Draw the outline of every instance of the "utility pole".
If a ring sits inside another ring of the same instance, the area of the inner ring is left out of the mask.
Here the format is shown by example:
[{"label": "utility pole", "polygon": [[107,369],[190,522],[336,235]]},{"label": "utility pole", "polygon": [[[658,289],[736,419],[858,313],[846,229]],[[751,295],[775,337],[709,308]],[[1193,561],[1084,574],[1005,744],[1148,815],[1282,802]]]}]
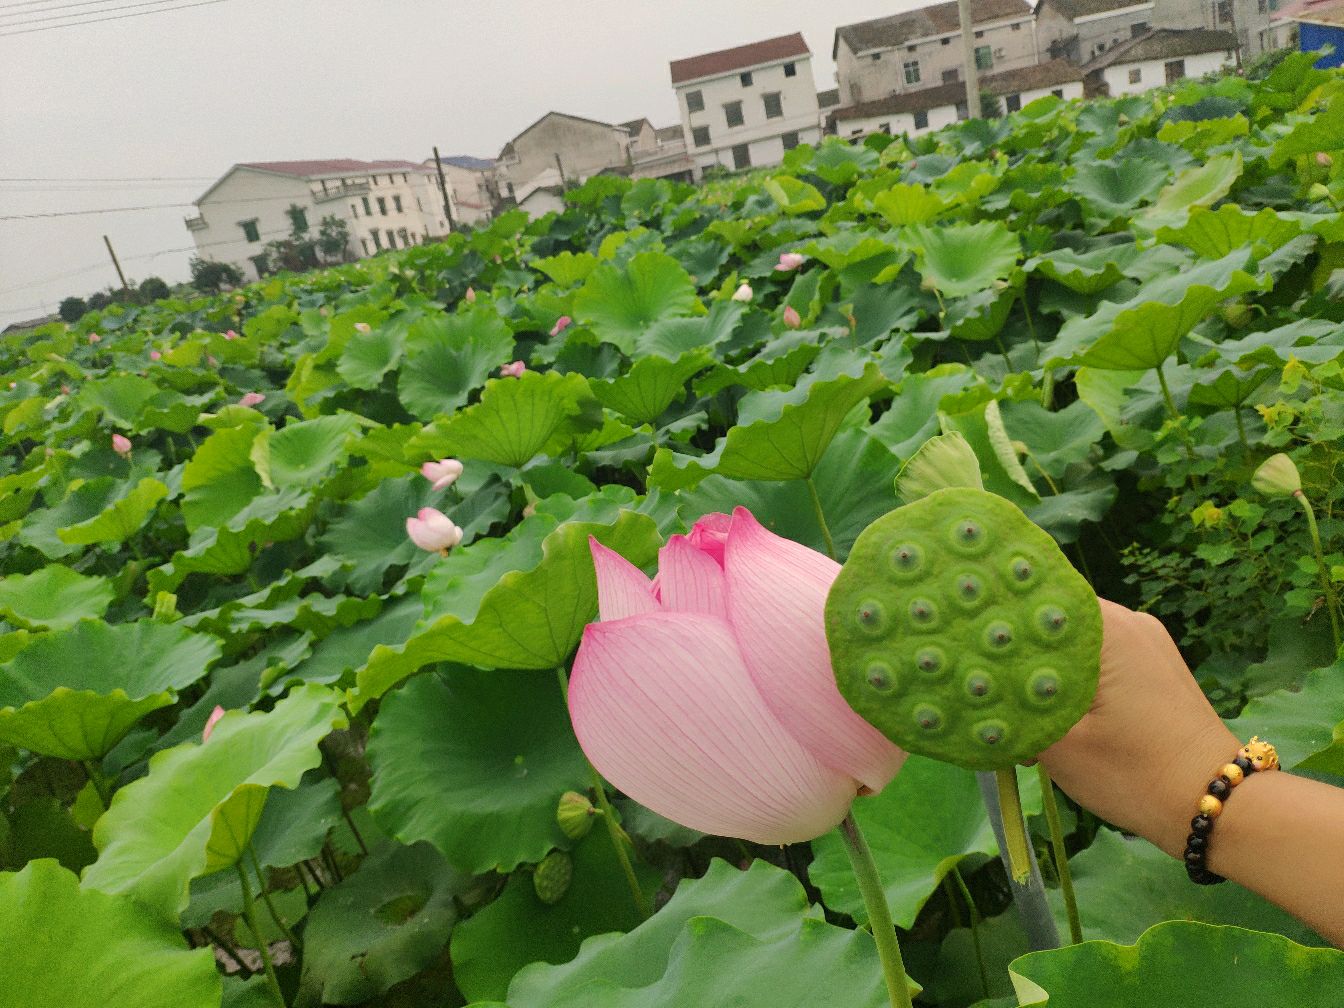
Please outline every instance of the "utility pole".
[{"label": "utility pole", "polygon": [[975,41],[969,0],[958,0],[959,17],[963,48],[967,110],[969,118],[981,118],[982,114],[979,86],[979,75],[975,57]]},{"label": "utility pole", "polygon": [[443,200],[446,219],[449,232],[454,231],[454,225],[449,195],[438,147],[433,148],[439,184]]},{"label": "utility pole", "polygon": [[566,181],[563,164],[559,152],[554,152],[554,159],[560,176],[560,180],[562,189],[567,189],[568,187]]},{"label": "utility pole", "polygon": [[120,279],[123,290],[129,295],[131,292],[114,250],[107,235],[103,235],[103,239],[118,275]]}]

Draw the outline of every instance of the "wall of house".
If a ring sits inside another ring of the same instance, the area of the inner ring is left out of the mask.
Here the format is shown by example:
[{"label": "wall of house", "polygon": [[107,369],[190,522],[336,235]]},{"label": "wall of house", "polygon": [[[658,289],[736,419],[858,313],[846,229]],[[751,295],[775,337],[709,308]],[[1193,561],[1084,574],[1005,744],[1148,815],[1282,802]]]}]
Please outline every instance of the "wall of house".
[{"label": "wall of house", "polygon": [[1078,38],[1079,60],[1085,62],[1147,30],[1154,27],[1155,3],[1147,2],[1093,16],[1080,18],[1074,23]]},{"label": "wall of house", "polygon": [[453,205],[454,221],[475,226],[489,221],[493,214],[493,196],[490,183],[490,172],[465,168],[446,163],[443,167]]},{"label": "wall of house", "polygon": [[[1051,95],[1055,95],[1065,100],[1079,99],[1083,97],[1084,90],[1082,81],[1070,81],[1051,87],[1028,89],[1016,93],[1019,102],[1018,108],[1023,107],[1040,98]],[[1008,114],[1008,99],[1012,97],[1013,93],[997,95],[1004,112]]]},{"label": "wall of house", "polygon": [[[351,181],[369,181],[369,192],[365,195],[338,201],[350,215],[352,253],[358,257],[375,254],[382,249],[401,248],[422,243],[426,234],[445,234],[447,230],[434,176],[408,168],[401,171],[379,172],[369,176],[352,177]],[[401,211],[397,210],[396,197],[401,198]],[[376,230],[379,237],[374,241],[373,234]]]},{"label": "wall of house", "polygon": [[[724,76],[686,83],[675,88],[682,121],[684,137],[690,157],[700,170],[716,164],[733,167],[732,147],[748,145],[752,166],[768,166],[780,163],[784,154],[783,135],[798,132],[800,143],[816,143],[820,137],[818,104],[810,57],[802,56],[789,60],[783,60],[751,67],[752,81],[750,87],[742,84],[740,70]],[[776,118],[767,118],[763,95],[779,93],[783,115]],[[727,122],[725,104],[741,101],[743,125],[731,128]],[[699,91],[704,105],[702,112],[690,112],[686,95]],[[694,132],[697,127],[709,127],[709,144],[696,146]],[[787,76],[785,68],[790,63],[795,69],[795,76]]]},{"label": "wall of house", "polygon": [[1056,58],[1066,58],[1076,63],[1081,62],[1077,37],[1079,33],[1071,20],[1058,11],[1050,0],[1041,0],[1036,9],[1036,41],[1039,61],[1043,62]]},{"label": "wall of house", "polygon": [[[915,40],[902,46],[858,53],[852,52],[841,37],[837,54],[837,76],[843,104],[877,100],[895,94],[925,89],[962,76],[964,56],[959,32]],[[1038,62],[1036,38],[1032,18],[1028,16],[983,23],[976,27],[976,46],[990,46],[992,66],[981,72],[990,73],[1034,65]],[[918,65],[910,81],[906,76],[906,63]]]},{"label": "wall of house", "polygon": [[[1152,60],[1130,63],[1118,63],[1103,70],[1103,78],[1112,97],[1130,94],[1137,94],[1166,84],[1165,72],[1166,60]],[[1235,53],[1228,52],[1199,54],[1184,57],[1185,69],[1184,78],[1196,78],[1235,65]],[[1131,84],[1129,76],[1132,69],[1139,69],[1139,80]]]},{"label": "wall of house", "polygon": [[953,105],[944,105],[927,110],[928,124],[922,128],[916,128],[914,113],[903,113],[836,119],[836,134],[843,138],[858,138],[874,133],[885,132],[893,135],[908,134],[914,136],[940,129],[958,121],[957,107]]},{"label": "wall of house", "polygon": [[616,127],[560,115],[553,115],[545,118],[512,141],[515,158],[500,163],[500,172],[517,192],[547,169],[556,169],[556,154],[561,159],[566,179],[572,181],[583,180],[608,168],[627,164],[629,136]]},{"label": "wall of house", "polygon": [[[258,279],[258,272],[251,258],[264,254],[266,242],[283,238],[291,232],[292,224],[286,210],[292,204],[304,206],[310,228],[316,228],[321,217],[308,184],[304,179],[241,169],[232,173],[198,205],[198,216],[205,224],[191,231],[200,259],[230,263],[241,270],[247,280]],[[257,221],[258,241],[249,242],[241,224],[251,220]],[[332,211],[348,220],[348,213],[335,206]]]}]

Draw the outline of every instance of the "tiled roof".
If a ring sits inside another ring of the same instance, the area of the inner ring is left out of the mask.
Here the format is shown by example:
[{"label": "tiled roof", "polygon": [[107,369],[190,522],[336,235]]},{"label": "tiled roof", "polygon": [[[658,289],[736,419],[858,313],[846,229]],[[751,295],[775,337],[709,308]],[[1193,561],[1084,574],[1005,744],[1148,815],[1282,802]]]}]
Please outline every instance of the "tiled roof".
[{"label": "tiled roof", "polygon": [[995,95],[1008,95],[1032,90],[1057,87],[1062,84],[1082,81],[1084,76],[1082,68],[1065,59],[1057,59],[1038,64],[981,76],[980,81],[981,89]]},{"label": "tiled roof", "polygon": [[[958,6],[956,0],[945,2],[881,18],[836,28],[834,55],[838,55],[839,42],[843,40],[851,51],[856,53],[900,46],[914,39],[957,33],[960,29]],[[1016,17],[1030,18],[1033,10],[1026,0],[971,0],[971,23],[976,24]]]},{"label": "tiled roof", "polygon": [[670,65],[671,77],[673,86],[686,82],[703,78],[724,75],[767,63],[810,55],[810,51],[801,33],[795,33],[728,49],[672,61]]},{"label": "tiled roof", "polygon": [[490,160],[467,155],[456,155],[441,158],[442,162],[460,168],[477,171],[493,170],[494,162]]},{"label": "tiled roof", "polygon": [[423,166],[407,161],[380,161],[370,162],[347,158],[341,159],[240,163],[237,167],[249,168],[306,178],[324,176],[395,171],[423,170]]},{"label": "tiled roof", "polygon": [[1093,16],[1136,6],[1145,0],[1042,0],[1042,3],[1048,3],[1063,16],[1071,20],[1083,17]]},{"label": "tiled roof", "polygon": [[1271,15],[1271,21],[1300,21],[1335,26],[1344,26],[1344,3],[1339,0],[1299,0]]},{"label": "tiled roof", "polygon": [[621,128],[632,134],[635,134],[642,131],[642,127],[646,124],[652,128],[651,122],[646,118],[640,118],[618,124]]},{"label": "tiled roof", "polygon": [[1155,60],[1167,60],[1206,53],[1237,50],[1238,46],[1236,38],[1231,32],[1206,29],[1153,29],[1139,36],[1119,43],[1083,66],[1086,73],[1118,64]]}]

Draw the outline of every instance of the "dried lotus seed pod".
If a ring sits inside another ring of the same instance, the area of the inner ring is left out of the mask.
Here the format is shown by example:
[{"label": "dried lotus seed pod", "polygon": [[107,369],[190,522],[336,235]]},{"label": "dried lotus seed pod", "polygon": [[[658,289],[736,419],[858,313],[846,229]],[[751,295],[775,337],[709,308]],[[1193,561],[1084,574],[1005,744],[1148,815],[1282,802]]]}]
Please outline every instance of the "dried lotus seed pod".
[{"label": "dried lotus seed pod", "polygon": [[960,487],[940,490],[879,518],[861,534],[830,592],[826,609],[826,630],[839,690],[855,710],[901,748],[975,770],[1000,770],[1029,759],[1062,737],[1090,707],[1098,683],[1102,623],[1095,594],[1050,538],[1011,503],[989,492]]}]

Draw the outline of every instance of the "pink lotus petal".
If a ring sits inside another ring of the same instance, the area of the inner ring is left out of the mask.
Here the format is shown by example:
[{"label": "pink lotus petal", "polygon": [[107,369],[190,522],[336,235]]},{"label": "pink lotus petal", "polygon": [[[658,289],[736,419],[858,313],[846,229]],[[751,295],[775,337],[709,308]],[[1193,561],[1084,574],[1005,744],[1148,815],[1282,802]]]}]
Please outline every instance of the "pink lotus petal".
[{"label": "pink lotus petal", "polygon": [[527,369],[524,361],[514,361],[501,367],[500,371],[502,377],[520,377]]},{"label": "pink lotus petal", "polygon": [[434,491],[440,491],[452,485],[461,475],[464,470],[463,464],[455,459],[443,459],[436,461],[428,461],[422,464],[420,472],[426,479],[430,480]]},{"label": "pink lotus petal", "polygon": [[799,253],[793,252],[785,252],[780,254],[778,265],[774,269],[779,272],[786,272],[795,270],[802,266],[806,261],[806,257]]},{"label": "pink lotus petal", "polygon": [[747,283],[742,283],[736,290],[732,296],[731,300],[741,303],[750,303],[754,295],[753,288]]},{"label": "pink lotus petal", "polygon": [[464,296],[466,301],[469,303],[476,303],[477,295],[473,287],[469,286],[466,291]]},{"label": "pink lotus petal", "polygon": [[111,437],[111,445],[115,453],[124,456],[128,456],[132,450],[132,443],[129,438],[119,433],[114,433]]},{"label": "pink lotus petal", "polygon": [[223,334],[223,338],[227,341],[232,341],[238,339],[238,335],[236,331],[229,329]]},{"label": "pink lotus petal", "polygon": [[797,310],[790,305],[785,307],[783,314],[783,321],[786,327],[793,329],[798,329],[801,325],[801,318]]},{"label": "pink lotus petal", "polygon": [[101,338],[98,333],[90,333],[88,336],[88,342],[91,344],[95,344],[100,342]]},{"label": "pink lotus petal", "polygon": [[238,405],[249,408],[259,405],[265,400],[265,395],[254,391],[245,393],[238,401]]},{"label": "pink lotus petal", "polygon": [[157,350],[151,350],[148,355],[150,360],[155,361],[159,361],[161,358],[161,352]]},{"label": "pink lotus petal", "polygon": [[898,771],[906,755],[848,707],[835,685],[825,633],[824,614],[827,594],[841,567],[833,559],[766,530],[745,507],[735,509],[727,546],[725,566],[730,620],[749,673],[774,713],[801,744],[829,766],[856,779],[874,791],[880,791]]},{"label": "pink lotus petal", "polygon": [[455,525],[451,519],[436,509],[426,507],[421,509],[416,516],[407,518],[405,522],[407,533],[416,546],[429,552],[441,552],[459,545],[463,537],[462,529]]},{"label": "pink lotus petal", "polygon": [[596,538],[590,536],[589,543],[595,570],[598,593],[599,617],[604,623],[658,611],[658,604],[654,597],[652,583],[646,575],[618,553],[601,544]]},{"label": "pink lotus petal", "polygon": [[205,724],[202,733],[202,743],[208,741],[217,723],[226,713],[225,709],[218,705],[214,707]]},{"label": "pink lotus petal", "polygon": [[371,332],[371,325],[364,322],[358,322],[353,325],[355,330],[361,333],[367,333]]},{"label": "pink lotus petal", "polygon": [[690,543],[698,550],[709,555],[722,567],[725,559],[725,550],[732,519],[729,515],[721,513],[711,513],[703,516],[696,522],[688,536]]},{"label": "pink lotus petal", "polygon": [[587,627],[573,669],[568,703],[576,735],[590,761],[616,788],[665,817],[701,831],[767,844],[800,843],[829,831],[844,817],[856,793],[855,780],[825,767],[795,741],[770,712],[744,669],[731,632],[721,621],[698,614],[656,613]]},{"label": "pink lotus petal", "polygon": [[571,316],[563,315],[557,320],[550,333],[551,338],[557,336],[572,324]]},{"label": "pink lotus petal", "polygon": [[666,611],[701,613],[726,621],[728,617],[723,570],[713,557],[696,549],[685,535],[673,535],[659,552],[659,569],[656,581],[662,608]]}]

